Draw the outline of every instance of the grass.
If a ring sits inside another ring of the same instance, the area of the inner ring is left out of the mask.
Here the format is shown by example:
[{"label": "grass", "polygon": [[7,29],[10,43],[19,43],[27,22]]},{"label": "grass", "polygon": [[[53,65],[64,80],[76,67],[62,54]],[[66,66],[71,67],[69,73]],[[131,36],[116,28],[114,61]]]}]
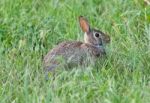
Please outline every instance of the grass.
[{"label": "grass", "polygon": [[[70,0],[4,0],[0,0],[0,103],[64,103],[68,102],[75,103],[97,103],[95,102],[104,103],[150,103],[150,35],[150,7],[144,5],[143,0]],[[108,33],[111,37],[111,41],[110,45],[107,45],[107,54],[108,58],[102,63],[91,67],[84,68],[84,70],[77,68],[67,71],[61,71],[54,81],[51,79],[47,81],[45,80],[42,66],[42,57],[53,47],[58,43],[67,40],[83,40],[83,34],[79,27],[78,18],[79,14],[85,16],[90,22],[93,27],[96,27],[103,31]]]}]

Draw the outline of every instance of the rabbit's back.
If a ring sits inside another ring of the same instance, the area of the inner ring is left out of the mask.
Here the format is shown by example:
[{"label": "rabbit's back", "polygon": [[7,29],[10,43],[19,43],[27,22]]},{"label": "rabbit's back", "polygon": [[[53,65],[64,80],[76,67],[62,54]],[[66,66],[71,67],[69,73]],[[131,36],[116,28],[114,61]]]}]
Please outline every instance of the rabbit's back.
[{"label": "rabbit's back", "polygon": [[51,64],[58,64],[58,61],[62,60],[61,59],[66,62],[68,63],[66,64],[81,64],[83,60],[84,57],[85,59],[86,53],[85,55],[85,50],[81,48],[83,44],[82,42],[72,41],[66,41],[68,42],[63,42],[58,45],[56,46],[58,47],[53,48],[44,58],[44,64],[48,66]]}]

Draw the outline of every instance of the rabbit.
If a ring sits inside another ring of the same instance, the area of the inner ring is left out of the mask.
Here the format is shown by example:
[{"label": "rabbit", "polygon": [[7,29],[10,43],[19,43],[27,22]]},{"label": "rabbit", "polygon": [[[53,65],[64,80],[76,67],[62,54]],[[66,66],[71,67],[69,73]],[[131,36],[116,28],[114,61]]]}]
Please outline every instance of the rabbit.
[{"label": "rabbit", "polygon": [[66,65],[69,67],[74,67],[74,66],[90,64],[92,62],[96,62],[94,61],[98,58],[101,58],[106,55],[106,51],[105,50],[104,45],[110,42],[110,36],[98,30],[94,29],[91,28],[89,24],[89,23],[85,17],[81,16],[79,16],[79,23],[81,28],[84,33],[84,42],[78,41],[66,41],[59,44],[54,48],[50,51],[48,53],[44,58],[44,67],[46,71],[52,71],[61,66],[65,66]]}]

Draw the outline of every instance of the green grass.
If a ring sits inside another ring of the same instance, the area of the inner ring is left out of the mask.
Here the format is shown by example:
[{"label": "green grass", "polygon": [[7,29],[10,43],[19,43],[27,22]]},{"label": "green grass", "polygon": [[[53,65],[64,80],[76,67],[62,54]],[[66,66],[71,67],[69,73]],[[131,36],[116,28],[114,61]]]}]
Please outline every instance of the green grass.
[{"label": "green grass", "polygon": [[[0,0],[0,103],[51,103],[49,102],[58,103],[98,103],[150,103],[150,28],[150,7],[144,5],[143,0]],[[96,27],[103,31],[108,33],[111,37],[111,41],[110,45],[107,45],[107,54],[108,58],[102,63],[95,65],[97,66],[84,68],[84,70],[79,68],[66,71],[61,71],[55,78],[55,80],[51,79],[47,81],[45,80],[42,65],[42,57],[53,47],[58,43],[67,40],[83,40],[83,34],[79,28],[78,17],[81,15],[86,16],[93,27]]]}]

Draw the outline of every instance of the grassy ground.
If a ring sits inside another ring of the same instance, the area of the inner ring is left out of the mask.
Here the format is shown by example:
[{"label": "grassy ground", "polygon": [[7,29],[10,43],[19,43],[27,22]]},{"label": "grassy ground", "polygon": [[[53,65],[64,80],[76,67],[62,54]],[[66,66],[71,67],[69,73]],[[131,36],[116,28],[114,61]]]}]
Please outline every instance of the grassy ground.
[{"label": "grassy ground", "polygon": [[[150,7],[144,5],[143,0],[0,0],[0,103],[51,103],[49,102],[58,103],[91,103],[95,102],[104,103],[150,103],[150,28]],[[107,47],[108,57],[104,62],[93,67],[88,67],[83,70],[79,68],[67,71],[61,71],[54,81],[51,78],[48,82],[44,79],[44,75],[42,67],[42,56],[44,55],[59,42],[67,40],[82,40],[83,36],[79,27],[78,18],[79,14],[87,17],[93,27],[96,27],[103,31],[108,33],[111,37],[111,43]]]}]

